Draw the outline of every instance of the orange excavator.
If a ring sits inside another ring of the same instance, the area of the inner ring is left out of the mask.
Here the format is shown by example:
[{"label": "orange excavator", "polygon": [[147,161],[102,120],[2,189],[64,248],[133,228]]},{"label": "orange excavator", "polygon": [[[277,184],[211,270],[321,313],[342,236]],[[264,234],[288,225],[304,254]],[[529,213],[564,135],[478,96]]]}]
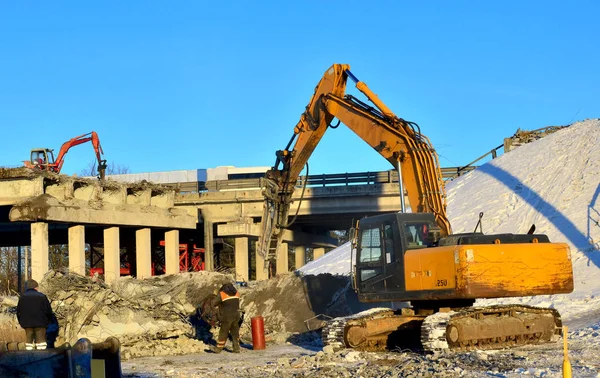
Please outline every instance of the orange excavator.
[{"label": "orange excavator", "polygon": [[45,170],[59,174],[64,163],[64,159],[67,152],[73,147],[91,141],[98,161],[98,176],[100,180],[104,180],[105,176],[105,172],[107,167],[106,160],[102,159],[103,152],[97,132],[92,131],[92,132],[75,137],[64,143],[63,143],[55,161],[53,151],[53,149],[43,148],[32,149],[30,160],[24,162],[25,166],[29,168]]},{"label": "orange excavator", "polygon": [[[257,251],[266,261],[275,258],[281,239],[282,230],[289,226],[288,214],[298,176],[327,129],[345,125],[372,147],[399,171],[401,212],[364,218],[351,231],[353,253],[352,270],[352,284],[361,302],[406,302],[403,309],[382,308],[328,321],[321,332],[324,345],[370,350],[388,349],[394,347],[420,345],[426,350],[457,350],[490,349],[547,342],[557,339],[562,331],[561,316],[555,309],[520,305],[474,306],[476,299],[559,294],[573,292],[573,273],[569,245],[562,243],[551,243],[545,234],[535,234],[535,225],[525,234],[502,234],[488,235],[478,232],[453,234],[446,212],[446,195],[436,152],[417,124],[398,117],[362,82],[351,73],[349,65],[334,64],[321,79],[286,148],[277,152],[276,164],[267,174],[262,222]],[[372,104],[367,103],[345,93],[347,79],[351,79]],[[411,211],[407,212],[405,194]]]}]

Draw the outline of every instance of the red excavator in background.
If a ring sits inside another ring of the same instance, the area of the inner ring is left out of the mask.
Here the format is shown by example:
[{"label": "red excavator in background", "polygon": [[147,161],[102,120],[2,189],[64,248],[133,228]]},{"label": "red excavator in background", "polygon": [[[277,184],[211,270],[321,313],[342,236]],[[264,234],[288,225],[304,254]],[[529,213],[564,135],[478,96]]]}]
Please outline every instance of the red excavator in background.
[{"label": "red excavator in background", "polygon": [[97,133],[93,131],[92,132],[73,138],[63,144],[55,161],[53,151],[53,149],[42,148],[32,149],[31,152],[31,156],[29,161],[24,161],[26,167],[31,168],[51,171],[59,174],[64,163],[64,157],[70,148],[87,142],[91,141],[98,161],[98,176],[102,181],[105,177],[105,173],[107,165],[105,160],[101,158],[103,152]]}]

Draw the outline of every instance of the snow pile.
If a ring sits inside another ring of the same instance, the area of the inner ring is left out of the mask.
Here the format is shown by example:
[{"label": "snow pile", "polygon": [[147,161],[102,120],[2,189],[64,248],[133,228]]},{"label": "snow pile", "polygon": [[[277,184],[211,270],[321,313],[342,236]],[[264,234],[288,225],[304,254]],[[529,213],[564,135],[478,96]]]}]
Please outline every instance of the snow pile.
[{"label": "snow pile", "polygon": [[[600,305],[600,279],[596,278],[600,272],[600,156],[597,149],[600,144],[600,119],[580,122],[501,156],[447,185],[448,203],[448,213],[454,233],[474,231],[479,212],[484,212],[483,223],[483,233],[526,233],[532,224],[536,224],[536,233],[547,234],[552,242],[565,242],[571,247],[575,286],[575,292],[569,295],[543,296],[528,298],[507,298],[499,302],[518,302],[559,308],[564,317],[570,318]],[[332,257],[328,254],[299,270],[305,274],[319,273],[348,274],[351,259],[349,246],[341,246]]]},{"label": "snow pile", "polygon": [[[479,212],[484,212],[483,231],[487,233],[524,233],[535,223],[537,233],[547,234],[552,242],[567,242],[571,248],[575,287],[575,292],[569,295],[545,296],[517,299],[523,303],[556,307],[567,318],[599,305],[600,281],[596,278],[600,271],[600,172],[600,155],[597,150],[600,143],[600,120],[586,120],[519,148],[496,159],[448,185],[448,214],[455,233],[473,231]],[[507,298],[499,302],[515,302],[515,298]]]},{"label": "snow pile", "polygon": [[349,276],[351,272],[351,265],[348,256],[350,256],[351,250],[351,243],[348,242],[334,249],[318,259],[310,262],[297,270],[299,272],[305,275],[315,275],[323,273],[327,273],[335,275],[344,275]]}]

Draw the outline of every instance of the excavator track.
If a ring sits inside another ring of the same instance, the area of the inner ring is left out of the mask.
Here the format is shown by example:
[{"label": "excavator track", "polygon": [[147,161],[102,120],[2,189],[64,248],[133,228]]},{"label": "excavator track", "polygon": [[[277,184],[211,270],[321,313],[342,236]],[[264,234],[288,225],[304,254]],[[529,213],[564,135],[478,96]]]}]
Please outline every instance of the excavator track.
[{"label": "excavator track", "polygon": [[467,309],[456,312],[440,312],[427,317],[424,322],[421,329],[421,342],[425,351],[439,351],[443,350],[462,351],[494,349],[544,343],[555,341],[562,331],[562,323],[560,315],[555,309],[520,305],[504,305]]},{"label": "excavator track", "polygon": [[[352,315],[344,317],[339,317],[328,321],[323,328],[321,334],[322,341],[324,346],[331,346],[337,351],[351,346],[347,344],[346,335],[349,327],[354,326],[359,326],[374,318],[379,318],[389,316],[393,316],[394,311],[388,308],[375,308]],[[357,347],[352,349],[365,350],[373,350],[373,347],[369,348],[365,346],[364,348]]]},{"label": "excavator track", "polygon": [[[384,351],[394,344],[392,338],[400,333],[400,339],[414,338],[418,346],[419,337],[424,351],[464,351],[494,349],[544,343],[556,341],[562,330],[562,323],[559,313],[554,309],[520,305],[501,305],[476,308],[470,308],[447,312],[438,312],[430,316],[401,315],[390,309],[382,308],[373,309],[349,316],[337,318],[328,321],[322,330],[322,341],[324,346],[330,345],[336,350],[347,348],[368,351]],[[417,335],[409,333],[416,329]]]}]

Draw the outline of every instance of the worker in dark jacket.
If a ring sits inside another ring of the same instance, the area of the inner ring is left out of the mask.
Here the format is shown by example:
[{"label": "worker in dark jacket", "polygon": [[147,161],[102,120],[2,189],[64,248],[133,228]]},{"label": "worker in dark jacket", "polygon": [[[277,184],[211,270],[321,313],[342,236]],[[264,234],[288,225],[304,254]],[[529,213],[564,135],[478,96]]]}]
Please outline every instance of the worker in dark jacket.
[{"label": "worker in dark jacket", "polygon": [[26,335],[26,350],[43,349],[47,349],[46,334],[46,329],[52,319],[53,315],[51,307],[48,298],[37,290],[38,284],[35,280],[31,279],[26,282],[27,291],[20,296],[17,307],[17,318],[21,327],[25,329]]},{"label": "worker in dark jacket", "polygon": [[216,304],[219,308],[219,316],[221,324],[216,347],[211,348],[214,353],[220,353],[223,349],[227,341],[229,333],[232,337],[233,347],[233,353],[240,353],[239,332],[239,326],[240,316],[239,311],[240,295],[232,283],[228,283],[223,285],[220,289],[217,297]]}]

